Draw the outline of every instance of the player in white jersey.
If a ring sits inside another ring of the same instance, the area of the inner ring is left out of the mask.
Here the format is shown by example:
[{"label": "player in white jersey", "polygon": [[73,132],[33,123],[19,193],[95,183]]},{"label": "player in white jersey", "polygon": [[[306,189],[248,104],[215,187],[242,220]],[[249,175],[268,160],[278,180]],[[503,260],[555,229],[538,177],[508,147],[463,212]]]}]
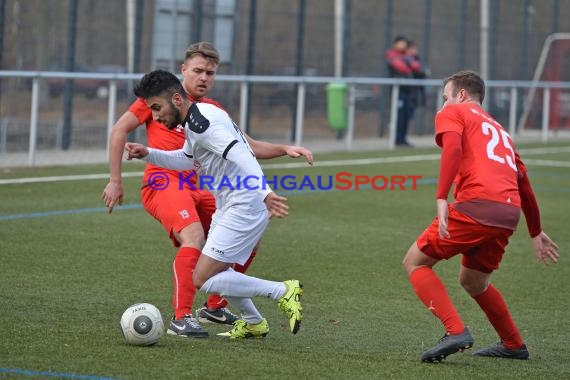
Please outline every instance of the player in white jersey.
[{"label": "player in white jersey", "polygon": [[[246,212],[268,212],[262,200],[272,191],[267,185],[264,190],[261,181],[263,174],[253,152],[240,130],[231,120],[225,111],[211,104],[199,103],[193,103],[190,107],[186,121],[186,135],[185,154],[193,157],[195,161],[199,162],[201,175],[214,179],[209,188],[216,198],[216,207],[224,212],[231,207],[235,207]],[[240,181],[248,176],[253,177],[250,186],[240,186]],[[236,157],[244,156],[236,165],[228,155]],[[252,187],[257,187],[256,191],[252,191]],[[258,182],[255,186],[252,182]]]},{"label": "player in white jersey", "polygon": [[[246,186],[236,186],[239,181],[247,177],[262,179],[263,173],[249,146],[226,112],[214,106],[190,102],[176,76],[166,71],[156,70],[144,76],[134,90],[137,97],[144,99],[153,114],[153,118],[172,129],[181,124],[185,126],[186,142],[184,148],[176,151],[164,151],[148,148],[140,144],[126,143],[128,158],[142,158],[154,164],[172,169],[195,169],[200,175],[214,177],[213,190],[217,206],[204,248],[194,271],[193,278],[195,286],[204,292],[219,294],[241,312],[243,318],[235,323],[233,329],[221,335],[233,338],[264,337],[269,331],[269,325],[253,304],[251,298],[255,296],[265,296],[277,301],[279,308],[285,312],[289,319],[291,333],[296,334],[299,329],[302,316],[301,297],[303,290],[298,280],[275,282],[244,275],[231,269],[232,263],[244,264],[265,229],[271,216],[283,217],[288,214],[286,199],[274,193],[270,188],[259,183]],[[221,186],[223,181],[233,186]]]}]

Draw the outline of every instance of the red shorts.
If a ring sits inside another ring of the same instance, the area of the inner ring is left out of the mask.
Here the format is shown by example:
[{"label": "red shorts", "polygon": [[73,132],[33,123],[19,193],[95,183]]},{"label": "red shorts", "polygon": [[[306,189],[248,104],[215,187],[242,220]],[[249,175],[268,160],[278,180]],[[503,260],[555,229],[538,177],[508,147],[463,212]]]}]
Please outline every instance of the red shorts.
[{"label": "red shorts", "polygon": [[462,265],[468,268],[486,273],[490,273],[498,268],[510,237],[514,231],[507,229],[482,225],[448,205],[448,231],[450,235],[449,239],[439,237],[437,217],[416,240],[418,247],[424,254],[436,259],[448,259],[458,254],[463,254]]},{"label": "red shorts", "polygon": [[210,227],[212,216],[216,210],[216,204],[215,199],[211,193],[205,190],[194,190],[187,187],[181,190],[176,186],[168,186],[161,190],[151,188],[150,186],[144,186],[141,191],[142,203],[146,211],[162,224],[169,234],[174,246],[179,247],[180,245],[174,236],[173,232],[179,232],[188,225],[197,222],[201,223],[206,236]]}]

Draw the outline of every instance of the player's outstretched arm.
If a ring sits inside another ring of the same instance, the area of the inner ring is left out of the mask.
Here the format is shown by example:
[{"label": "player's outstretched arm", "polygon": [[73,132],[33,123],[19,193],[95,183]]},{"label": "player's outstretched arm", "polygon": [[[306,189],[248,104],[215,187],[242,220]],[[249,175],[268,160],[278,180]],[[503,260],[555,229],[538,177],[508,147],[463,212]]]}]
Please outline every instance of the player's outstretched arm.
[{"label": "player's outstretched arm", "polygon": [[528,231],[533,243],[536,259],[546,265],[553,263],[557,263],[559,258],[558,245],[542,230],[540,212],[537,201],[528,177],[526,168],[517,152],[515,152],[515,158],[518,174],[518,184],[521,201],[521,207],[526,220]]},{"label": "player's outstretched arm", "polygon": [[138,127],[140,123],[135,115],[131,112],[127,110],[119,119],[112,128],[109,140],[109,162],[110,178],[102,194],[102,198],[110,214],[116,204],[123,204],[124,191],[122,181],[122,164],[123,150],[127,139],[127,135]]},{"label": "player's outstretched arm", "polygon": [[304,157],[309,165],[313,165],[314,161],[313,155],[311,151],[304,147],[271,143],[254,139],[244,133],[248,143],[258,159],[269,159],[284,156],[286,155],[292,158]]},{"label": "player's outstretched arm", "polygon": [[521,207],[526,220],[528,231],[533,243],[536,259],[546,265],[557,262],[559,258],[558,245],[542,230],[540,212],[537,201],[527,174],[527,170],[518,153],[515,153],[516,164],[519,177],[518,182],[519,192],[521,200]]},{"label": "player's outstretched arm", "polygon": [[462,138],[460,134],[453,131],[449,131],[441,134],[442,147],[442,151],[440,163],[440,171],[436,196],[436,200],[439,231],[440,238],[451,238],[448,229],[448,205],[447,198],[454,179],[459,170],[462,154],[461,140]]},{"label": "player's outstretched arm", "polygon": [[559,258],[559,247],[543,230],[541,233],[532,239],[534,247],[537,260],[547,265],[551,263],[557,263]]},{"label": "player's outstretched arm", "polygon": [[125,150],[127,153],[127,159],[130,160],[134,158],[141,159],[160,167],[175,170],[190,170],[194,169],[194,161],[191,155],[186,153],[187,146],[186,143],[182,149],[167,151],[145,147],[144,145],[136,143],[125,143]]},{"label": "player's outstretched arm", "polygon": [[314,162],[314,160],[312,152],[306,148],[301,146],[296,146],[286,145],[285,147],[287,156],[291,157],[292,158],[297,158],[303,156],[304,156],[308,164],[312,166]]}]

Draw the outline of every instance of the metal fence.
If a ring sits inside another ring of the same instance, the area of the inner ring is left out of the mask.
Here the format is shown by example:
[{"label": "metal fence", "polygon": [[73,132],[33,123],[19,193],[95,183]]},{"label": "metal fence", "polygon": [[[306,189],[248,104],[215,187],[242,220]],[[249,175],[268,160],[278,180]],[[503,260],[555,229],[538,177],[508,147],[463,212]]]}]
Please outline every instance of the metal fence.
[{"label": "metal fence", "polygon": [[[385,78],[262,76],[247,76],[217,75],[216,90],[210,95],[222,103],[234,119],[254,137],[300,145],[316,139],[323,141],[343,139],[345,150],[353,150],[355,139],[385,139],[389,148],[394,148],[399,89],[401,85],[424,86],[428,99],[425,106],[416,115],[410,132],[412,136],[431,135],[433,131],[431,124],[436,110],[441,107],[441,80],[430,79],[422,80]],[[83,149],[106,150],[109,133],[119,113],[124,112],[132,100],[127,91],[129,84],[140,79],[143,74],[117,74],[26,71],[0,71],[0,78],[11,91],[5,92],[4,111],[0,119],[0,155],[17,152],[27,152],[27,164],[34,167],[38,150],[54,150],[61,151]],[[570,94],[570,82],[512,81],[487,81],[488,93],[485,106],[508,130],[510,134],[536,133],[543,142],[553,135],[570,130],[570,107],[566,100]],[[328,83],[343,83],[347,85],[346,110],[348,116],[345,130],[340,133],[329,128],[327,120],[326,87]],[[90,86],[75,87],[73,112],[75,117],[68,132],[63,129],[64,111],[56,106],[60,98],[54,92],[54,82],[70,79],[91,82]],[[527,109],[525,125],[518,125],[523,109]],[[553,108],[557,113],[558,125],[552,125],[551,118]],[[72,137],[67,147],[62,142],[70,132]],[[94,83],[98,85],[92,93],[86,91]],[[532,103],[527,100],[530,92],[534,94]],[[144,142],[144,136],[138,135],[135,139]]]}]

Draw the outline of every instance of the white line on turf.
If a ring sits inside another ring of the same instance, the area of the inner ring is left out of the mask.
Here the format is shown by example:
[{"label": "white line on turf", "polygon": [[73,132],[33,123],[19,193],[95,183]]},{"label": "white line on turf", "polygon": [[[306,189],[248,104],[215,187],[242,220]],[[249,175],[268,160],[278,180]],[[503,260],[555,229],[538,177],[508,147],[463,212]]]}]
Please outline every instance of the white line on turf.
[{"label": "white line on turf", "polygon": [[[441,154],[426,154],[422,155],[413,155],[373,158],[319,161],[315,163],[315,167],[355,166],[388,163],[430,161],[439,160]],[[25,178],[5,179],[0,179],[0,185],[15,184],[42,183],[66,181],[84,180],[107,179],[110,175],[107,173],[99,174],[72,175],[62,176],[30,177]],[[570,147],[556,147],[546,148],[531,148],[518,150],[519,154],[523,156],[546,154],[569,153]],[[565,167],[570,167],[569,163],[565,161],[543,160],[523,159],[526,164],[538,166]],[[309,167],[306,162],[294,162],[292,163],[284,163],[266,164],[262,165],[262,169],[284,169],[305,168]],[[122,177],[137,177],[142,176],[143,172],[124,172]]]},{"label": "white line on turf", "polygon": [[570,167],[570,162],[566,161],[543,160],[539,159],[527,159],[523,162],[527,165],[537,166],[552,167]]},{"label": "white line on turf", "polygon": [[[96,174],[74,175],[56,176],[36,177],[32,177],[12,179],[8,179],[0,180],[0,185],[5,184],[17,184],[36,183],[59,182],[64,181],[87,180],[99,179],[108,178],[110,174],[106,173],[104,174]],[[125,172],[121,175],[124,177],[133,177],[142,176],[143,172]]]}]

